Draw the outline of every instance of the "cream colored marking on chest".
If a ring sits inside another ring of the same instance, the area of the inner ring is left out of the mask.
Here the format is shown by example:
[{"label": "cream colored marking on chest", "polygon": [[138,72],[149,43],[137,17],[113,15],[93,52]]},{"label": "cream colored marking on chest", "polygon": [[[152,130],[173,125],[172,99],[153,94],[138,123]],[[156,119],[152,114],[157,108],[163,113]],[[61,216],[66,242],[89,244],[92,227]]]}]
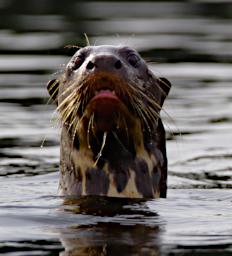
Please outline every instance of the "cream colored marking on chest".
[{"label": "cream colored marking on chest", "polygon": [[[107,194],[107,196],[116,197],[132,197],[143,198],[142,194],[138,192],[135,182],[135,173],[133,170],[129,170],[130,176],[128,180],[127,184],[125,188],[122,192],[118,193],[114,179],[114,174],[109,172],[108,165],[106,163],[102,169],[108,176],[109,178],[109,188]],[[86,170],[89,168],[94,168],[94,161],[90,160],[92,156],[90,156],[91,152],[83,151],[85,152],[83,152],[75,150],[72,153],[72,157],[73,157],[76,168],[80,167],[80,168],[82,175],[82,195],[87,195],[86,192]],[[98,182],[97,179],[96,182]],[[75,177],[74,175],[73,178]]]},{"label": "cream colored marking on chest", "polygon": [[136,128],[136,136],[134,137],[136,148],[136,155],[138,159],[142,159],[145,160],[145,161],[148,166],[149,173],[151,176],[154,167],[157,166],[158,162],[155,156],[153,155],[149,155],[147,151],[144,146],[143,136],[142,131],[141,123],[139,119],[137,119],[136,122],[137,123]]},{"label": "cream colored marking on chest", "polygon": [[[87,195],[86,190],[86,172],[88,168],[96,168],[92,151],[87,146],[84,142],[78,151],[74,147],[71,153],[71,158],[74,165],[67,176],[65,174],[63,178],[64,189],[66,185],[69,185],[68,189],[71,194],[75,193],[75,185],[76,181],[75,180],[77,176],[75,173],[79,169],[81,173],[82,177],[81,184],[81,195]],[[125,188],[120,193],[117,191],[117,187],[115,183],[114,174],[109,172],[108,162],[101,168],[109,178],[109,188],[106,195],[113,197],[131,197],[142,198],[143,196],[138,190],[135,180],[136,178],[135,170],[129,169],[129,177]],[[140,136],[135,136],[136,154],[136,158],[139,160],[144,160],[146,163],[148,168],[150,179],[152,179],[152,174],[154,167],[156,167],[158,162],[156,158],[153,154],[149,155],[147,151],[145,150],[143,141],[143,137],[140,129],[137,129],[136,133]],[[152,192],[154,197],[159,197],[159,193],[152,188]],[[138,125],[137,128],[140,128]],[[143,185],[146,186],[146,184]]]},{"label": "cream colored marking on chest", "polygon": [[75,169],[80,168],[80,169],[82,176],[82,195],[86,195],[86,170],[91,167],[94,168],[93,154],[90,150],[81,150],[79,151],[75,149],[72,153],[72,157],[75,167]]},{"label": "cream colored marking on chest", "polygon": [[114,176],[113,174],[109,174],[110,182],[109,189],[107,195],[107,196],[118,197],[132,197],[141,198],[143,197],[141,193],[138,192],[135,182],[135,173],[133,170],[129,170],[129,174],[130,176],[128,180],[127,184],[123,191],[119,193],[116,188],[116,185],[114,180]]},{"label": "cream colored marking on chest", "polygon": [[[114,178],[114,174],[109,172],[108,164],[106,163],[102,169],[109,177],[109,187],[108,191],[106,195],[113,197],[131,197],[142,198],[143,196],[138,190],[135,181],[136,176],[134,170],[129,169],[129,178],[126,186],[123,191],[119,193],[117,190]],[[71,156],[73,160],[75,166],[73,172],[75,172],[79,167],[82,175],[82,190],[81,194],[86,196],[86,170],[89,168],[94,168],[94,164],[93,157],[91,150],[79,150],[73,149]],[[150,157],[149,156],[146,150],[142,151],[144,152],[140,151],[139,159],[143,159],[147,163],[150,177],[151,177],[153,168],[157,165],[157,161],[154,156]],[[70,183],[70,177],[73,184],[75,184],[75,175],[71,172],[71,176],[68,177],[69,181],[67,184]],[[159,197],[159,192],[155,192],[153,189],[153,197]],[[69,188],[71,191],[72,189],[70,186]],[[64,185],[66,182],[64,179]],[[146,186],[146,184],[143,185]]]}]

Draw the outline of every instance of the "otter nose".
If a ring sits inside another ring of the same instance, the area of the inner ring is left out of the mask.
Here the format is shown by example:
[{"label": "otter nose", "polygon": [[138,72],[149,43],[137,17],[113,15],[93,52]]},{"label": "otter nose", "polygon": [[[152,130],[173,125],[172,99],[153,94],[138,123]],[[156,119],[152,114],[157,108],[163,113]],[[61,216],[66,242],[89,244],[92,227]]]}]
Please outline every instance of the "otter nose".
[{"label": "otter nose", "polygon": [[117,70],[122,68],[122,62],[116,56],[110,55],[96,55],[98,56],[93,56],[88,62],[86,66],[87,69],[90,70],[94,70],[103,71],[108,70],[113,71],[111,70],[117,69]]}]

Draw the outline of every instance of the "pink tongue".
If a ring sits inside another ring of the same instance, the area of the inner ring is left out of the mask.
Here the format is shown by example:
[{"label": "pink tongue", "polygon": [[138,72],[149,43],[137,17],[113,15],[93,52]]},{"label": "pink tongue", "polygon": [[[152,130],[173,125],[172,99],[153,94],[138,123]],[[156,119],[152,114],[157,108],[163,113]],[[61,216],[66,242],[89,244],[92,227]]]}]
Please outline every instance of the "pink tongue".
[{"label": "pink tongue", "polygon": [[101,91],[97,93],[94,97],[94,99],[102,98],[117,99],[119,98],[110,90],[101,90]]},{"label": "pink tongue", "polygon": [[104,131],[109,131],[113,125],[114,124],[117,113],[120,108],[121,101],[113,91],[106,89],[104,90],[100,90],[92,99],[88,106],[88,110],[90,114],[94,112],[95,113],[94,118],[96,125],[97,129]]}]

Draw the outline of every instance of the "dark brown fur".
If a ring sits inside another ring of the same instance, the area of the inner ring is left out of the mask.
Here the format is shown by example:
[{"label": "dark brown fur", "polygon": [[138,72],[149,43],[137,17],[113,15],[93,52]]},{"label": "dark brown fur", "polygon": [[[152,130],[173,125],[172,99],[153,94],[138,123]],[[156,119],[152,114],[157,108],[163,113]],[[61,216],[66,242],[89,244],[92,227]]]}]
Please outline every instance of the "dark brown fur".
[{"label": "dark brown fur", "polygon": [[68,64],[64,73],[59,79],[53,80],[48,83],[48,89],[51,96],[57,105],[57,109],[60,113],[62,126],[61,145],[61,165],[60,190],[62,195],[100,195],[118,197],[143,198],[166,197],[167,183],[167,165],[165,131],[160,116],[160,111],[171,85],[167,79],[154,76],[137,52],[128,47],[102,46],[82,48],[75,54]]}]

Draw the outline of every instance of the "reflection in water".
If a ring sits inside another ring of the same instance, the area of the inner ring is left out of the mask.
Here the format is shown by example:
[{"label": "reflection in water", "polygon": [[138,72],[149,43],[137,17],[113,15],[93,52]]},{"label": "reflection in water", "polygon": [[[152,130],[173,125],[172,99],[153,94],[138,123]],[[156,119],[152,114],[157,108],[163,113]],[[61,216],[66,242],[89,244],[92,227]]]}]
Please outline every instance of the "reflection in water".
[{"label": "reflection in water", "polygon": [[[230,0],[160,1],[134,1],[130,2],[86,1],[67,0],[63,1],[51,0],[47,1],[25,0],[0,1],[0,171],[0,254],[21,256],[30,255],[75,255],[147,255],[216,255],[226,256],[232,254],[232,198],[231,194],[232,182],[232,155],[231,142],[232,120],[231,116],[232,108],[232,4]],[[152,61],[150,65],[155,74],[169,78],[173,85],[172,90],[165,105],[168,115],[162,113],[168,132],[167,146],[169,163],[168,192],[168,199],[143,202],[118,201],[108,202],[104,199],[89,198],[86,202],[71,198],[64,201],[57,196],[59,160],[58,129],[50,129],[53,106],[47,105],[46,81],[52,78],[51,74],[60,70],[67,61],[66,45],[86,45],[83,33],[87,33],[92,44],[124,43],[136,48],[146,58]],[[47,138],[43,148],[39,148],[44,137]]]},{"label": "reflection in water", "polygon": [[72,214],[84,214],[102,217],[101,220],[95,223],[84,225],[80,224],[74,225],[64,229],[60,232],[60,236],[61,242],[65,249],[66,250],[59,255],[66,256],[74,255],[83,256],[92,255],[90,256],[106,255],[159,255],[160,239],[160,226],[156,224],[154,225],[143,223],[145,219],[154,218],[158,218],[157,214],[144,207],[144,201],[132,200],[111,199],[95,197],[77,199],[72,198],[64,200],[64,210]]},{"label": "reflection in water", "polygon": [[[148,253],[147,255],[159,255],[159,247],[160,245],[158,240],[159,230],[154,227],[154,228],[138,224],[133,226],[129,226],[125,225],[123,226],[119,223],[99,223],[92,226],[87,226],[72,228],[72,236],[65,235],[61,235],[61,242],[65,249],[66,250],[59,255],[65,256],[76,255],[74,256],[101,255],[144,255]],[[77,235],[74,237],[75,232]]]}]

